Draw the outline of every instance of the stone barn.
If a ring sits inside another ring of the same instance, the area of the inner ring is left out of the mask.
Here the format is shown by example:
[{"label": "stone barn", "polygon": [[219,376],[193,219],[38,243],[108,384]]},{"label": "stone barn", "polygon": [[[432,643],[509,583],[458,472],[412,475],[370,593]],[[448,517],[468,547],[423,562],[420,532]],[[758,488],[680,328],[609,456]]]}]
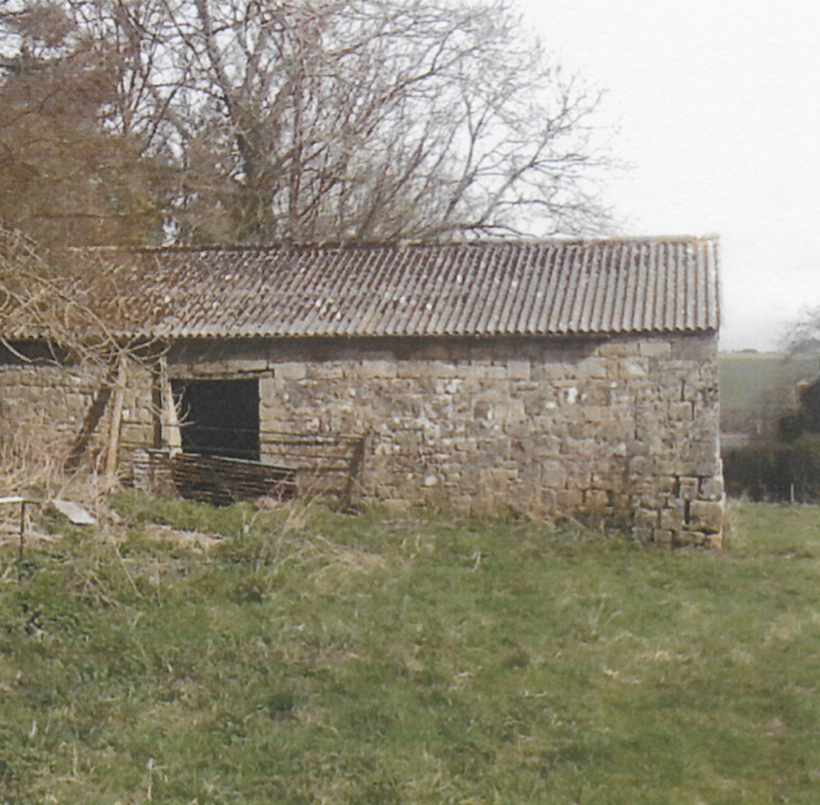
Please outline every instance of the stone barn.
[{"label": "stone barn", "polygon": [[[289,465],[281,445],[348,441],[356,453],[354,495],[358,500],[396,507],[419,504],[468,511],[513,510],[550,518],[591,516],[629,527],[643,541],[665,545],[722,545],[723,489],[718,439],[718,244],[714,238],[658,238],[414,244],[134,250],[95,249],[77,254],[78,280],[94,314],[122,343],[142,344],[126,367],[93,380],[48,358],[40,334],[0,323],[5,345],[0,357],[0,410],[6,444],[21,433],[48,431],[50,449],[94,455],[116,415],[121,472],[146,448],[225,457],[270,466]],[[119,388],[119,411],[107,402]]]}]

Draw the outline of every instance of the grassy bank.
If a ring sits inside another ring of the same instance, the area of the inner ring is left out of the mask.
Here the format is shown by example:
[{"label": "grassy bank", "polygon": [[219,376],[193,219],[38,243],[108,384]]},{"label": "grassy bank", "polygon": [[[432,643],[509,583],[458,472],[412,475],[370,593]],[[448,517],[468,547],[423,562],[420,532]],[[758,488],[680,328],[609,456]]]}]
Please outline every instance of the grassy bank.
[{"label": "grassy bank", "polygon": [[[747,505],[735,509],[736,533],[726,554],[661,553],[637,547],[625,539],[504,521],[463,521],[423,515],[346,517],[295,509],[260,515],[240,506],[218,512],[192,504],[123,498],[116,504],[126,523],[113,534],[68,531],[30,550],[20,565],[13,544],[0,550],[0,802],[119,803],[655,803],[816,802],[820,778],[820,509]],[[189,533],[199,528],[222,534],[218,541]]]}]

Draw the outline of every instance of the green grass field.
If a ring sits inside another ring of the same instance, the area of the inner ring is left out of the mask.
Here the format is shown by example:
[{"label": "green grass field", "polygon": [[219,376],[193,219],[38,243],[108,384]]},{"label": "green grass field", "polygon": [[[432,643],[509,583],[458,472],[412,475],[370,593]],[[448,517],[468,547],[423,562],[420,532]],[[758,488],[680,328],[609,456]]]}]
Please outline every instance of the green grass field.
[{"label": "green grass field", "polygon": [[[504,520],[463,520],[423,514],[343,516],[295,507],[261,515],[244,506],[217,511],[189,503],[123,497],[113,502],[125,522],[116,528],[89,534],[51,523],[53,541],[30,546],[20,563],[13,543],[0,548],[0,803],[475,803],[818,803],[820,792],[820,508],[750,505],[733,507],[734,530],[724,555],[699,552],[663,553],[638,547],[625,538]],[[156,527],[152,520],[187,532],[206,529],[223,535],[217,541]]]}]

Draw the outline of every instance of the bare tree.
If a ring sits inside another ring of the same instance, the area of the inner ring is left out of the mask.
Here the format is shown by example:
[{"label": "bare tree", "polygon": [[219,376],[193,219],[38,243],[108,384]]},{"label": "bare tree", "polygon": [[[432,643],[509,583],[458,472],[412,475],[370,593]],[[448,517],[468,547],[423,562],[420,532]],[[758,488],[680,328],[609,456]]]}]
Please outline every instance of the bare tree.
[{"label": "bare tree", "polygon": [[504,6],[445,6],[430,2],[411,5],[388,0],[282,5],[272,9],[232,1],[211,5],[205,0],[195,0],[177,19],[191,83],[204,97],[199,142],[206,153],[232,156],[226,176],[237,185],[230,226],[241,226],[249,238],[340,239],[443,237],[466,231],[479,234],[526,230],[538,234],[597,229],[604,214],[584,185],[585,169],[601,160],[590,153],[586,121],[599,100],[547,64],[540,46],[527,44],[518,24]]},{"label": "bare tree", "polygon": [[805,356],[820,355],[820,309],[815,309],[807,312],[803,318],[794,324],[783,339],[783,346],[793,356]]},{"label": "bare tree", "polygon": [[111,121],[120,119],[113,108],[117,93],[118,59],[106,42],[94,40],[80,30],[64,11],[55,7],[28,7],[16,13],[7,12],[3,19],[6,30],[13,33],[17,51],[4,55],[0,68],[0,220],[7,227],[25,230],[42,244],[142,243],[161,232],[163,199],[157,191],[165,178],[156,161],[145,154],[143,136],[116,130]]},{"label": "bare tree", "polygon": [[[56,0],[78,33],[105,50],[116,73],[116,94],[108,104],[108,130],[140,138],[142,153],[174,166],[166,175],[175,184],[166,213],[166,230],[182,242],[442,238],[520,233],[535,235],[600,232],[610,222],[593,182],[598,168],[609,163],[608,154],[593,145],[592,117],[601,97],[549,61],[542,47],[525,35],[517,18],[503,2],[463,4],[438,0],[291,0]],[[7,26],[20,17],[6,15]]]}]

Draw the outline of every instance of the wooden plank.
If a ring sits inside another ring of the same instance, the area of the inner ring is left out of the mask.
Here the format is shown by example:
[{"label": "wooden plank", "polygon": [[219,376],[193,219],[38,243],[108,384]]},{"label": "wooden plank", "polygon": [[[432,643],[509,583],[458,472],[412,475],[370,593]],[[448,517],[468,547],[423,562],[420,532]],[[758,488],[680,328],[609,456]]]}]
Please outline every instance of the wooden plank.
[{"label": "wooden plank", "polygon": [[125,357],[121,355],[118,362],[117,378],[114,393],[105,467],[105,488],[108,492],[116,485],[119,456],[120,436],[123,408],[127,379],[127,367]]},{"label": "wooden plank", "polygon": [[93,397],[86,412],[80,430],[75,438],[63,467],[68,471],[74,470],[78,467],[98,425],[104,414],[112,393],[112,386],[114,379],[115,367],[110,367]]},{"label": "wooden plank", "polygon": [[169,448],[170,455],[174,456],[181,452],[182,448],[181,430],[176,402],[174,397],[167,367],[167,361],[165,357],[161,357],[159,361],[160,373],[161,418],[161,434],[162,444]]}]

